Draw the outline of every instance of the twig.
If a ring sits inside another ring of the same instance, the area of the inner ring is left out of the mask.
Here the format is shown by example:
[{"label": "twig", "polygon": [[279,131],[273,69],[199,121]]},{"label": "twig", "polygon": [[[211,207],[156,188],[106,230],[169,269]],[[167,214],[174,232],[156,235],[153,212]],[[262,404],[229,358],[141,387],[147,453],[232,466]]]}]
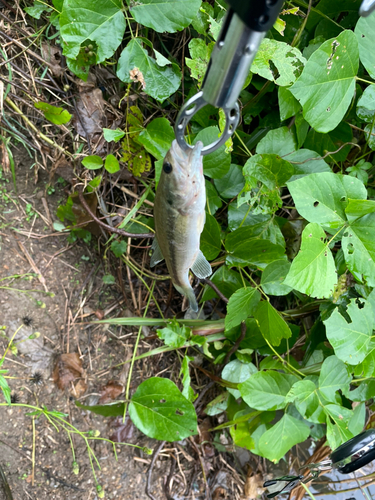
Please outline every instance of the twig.
[{"label": "twig", "polygon": [[232,354],[236,352],[244,338],[245,338],[247,329],[245,321],[242,321],[241,326],[241,331],[240,335],[232,347],[228,352],[224,360],[223,364],[226,365],[229,361]]},{"label": "twig", "polygon": [[38,275],[38,279],[43,286],[46,292],[48,292],[45,279],[32,258],[24,246],[19,240],[16,235],[13,235],[22,251],[36,274]]},{"label": "twig", "polygon": [[201,279],[201,283],[202,281],[205,285],[206,284],[211,287],[220,298],[221,298],[227,305],[229,301],[225,296],[212,281],[207,278],[203,279]]},{"label": "twig", "polygon": [[2,480],[6,496],[6,500],[13,500],[13,498],[12,493],[10,489],[9,484],[6,477],[2,467],[0,466],[0,476]]},{"label": "twig", "polygon": [[170,471],[166,482],[164,486],[164,489],[167,500],[174,500],[174,496],[172,496],[171,491],[171,482],[173,478],[176,465],[177,462],[175,458],[172,453],[171,458],[171,462]]},{"label": "twig", "polygon": [[110,232],[122,235],[123,236],[135,238],[154,238],[154,233],[138,233],[136,234],[127,232],[117,228],[109,226],[109,225],[99,220],[93,213],[84,198],[82,191],[78,189],[78,194],[80,201],[82,205],[86,211],[92,218],[95,222],[106,229]]},{"label": "twig", "polygon": [[145,491],[146,495],[152,500],[156,500],[156,499],[151,493],[151,486],[152,472],[156,462],[156,460],[166,442],[167,441],[162,441],[154,450],[152,459],[148,470],[147,477],[147,481]]}]

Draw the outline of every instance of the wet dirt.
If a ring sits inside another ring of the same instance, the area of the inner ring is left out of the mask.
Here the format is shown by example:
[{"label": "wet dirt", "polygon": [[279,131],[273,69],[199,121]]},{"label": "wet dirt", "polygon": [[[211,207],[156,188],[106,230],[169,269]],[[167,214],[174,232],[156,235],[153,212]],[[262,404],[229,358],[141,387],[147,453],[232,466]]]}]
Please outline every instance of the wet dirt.
[{"label": "wet dirt", "polygon": [[[16,405],[4,406],[4,396],[0,392],[0,463],[9,484],[14,500],[97,499],[98,495],[91,467],[88,449],[80,433],[100,430],[100,438],[109,439],[116,429],[115,422],[78,408],[75,403],[77,399],[83,404],[97,404],[101,389],[110,379],[125,385],[129,366],[120,364],[131,356],[137,332],[133,329],[114,328],[104,325],[87,325],[87,319],[95,320],[94,311],[112,310],[120,315],[126,314],[123,296],[114,285],[103,285],[102,276],[108,272],[97,250],[96,240],[86,244],[81,240],[69,244],[66,236],[53,229],[53,222],[57,221],[56,210],[58,205],[66,201],[64,186],[55,182],[54,191],[47,195],[48,172],[40,168],[36,177],[34,159],[29,157],[26,151],[15,148],[17,194],[14,189],[10,173],[0,172],[0,324],[0,358],[4,353],[11,337],[19,329],[14,342],[18,353],[7,352],[2,369],[7,369],[8,382]],[[146,473],[151,458],[139,449],[116,444],[117,460],[111,443],[101,440],[89,440],[97,481],[105,489],[105,499],[145,499]],[[81,378],[64,391],[58,389],[53,381],[52,372],[57,356],[67,353],[78,353],[84,371]],[[128,425],[125,435],[127,442],[153,448],[157,443],[140,434],[132,425]],[[151,375],[149,365],[142,361],[136,363],[130,390],[135,390],[140,381]],[[154,472],[154,494],[156,498],[163,498],[161,487],[165,461],[162,457],[156,464]],[[49,419],[39,413],[32,415],[33,409],[22,405],[63,412],[65,423],[58,419]],[[79,467],[78,475],[73,472],[72,440],[76,461]],[[39,339],[29,340],[29,334],[40,332]],[[142,341],[139,352],[151,347]],[[0,485],[0,499],[8,499]]]}]

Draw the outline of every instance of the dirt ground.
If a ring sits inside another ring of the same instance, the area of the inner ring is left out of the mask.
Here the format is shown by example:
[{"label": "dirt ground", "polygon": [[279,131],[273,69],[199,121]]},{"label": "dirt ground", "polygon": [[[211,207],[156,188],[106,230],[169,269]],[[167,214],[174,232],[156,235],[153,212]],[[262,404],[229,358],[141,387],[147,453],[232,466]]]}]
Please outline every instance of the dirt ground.
[{"label": "dirt ground", "polygon": [[[39,170],[36,184],[32,158],[23,150],[15,148],[17,194],[9,174],[0,173],[0,278],[14,277],[0,281],[0,325],[6,328],[0,331],[0,352],[2,356],[8,344],[8,339],[22,325],[16,337],[15,344],[36,332],[41,333],[39,338],[18,343],[16,356],[8,351],[2,369],[8,369],[8,380],[14,402],[66,413],[65,420],[81,432],[98,430],[102,438],[108,438],[121,431],[120,440],[154,448],[156,443],[140,435],[130,423],[124,428],[120,421],[116,422],[76,408],[75,399],[84,404],[97,404],[103,387],[110,379],[125,384],[129,365],[114,367],[130,357],[136,334],[135,329],[114,328],[100,325],[87,325],[87,319],[95,320],[94,311],[117,311],[123,315],[129,314],[115,285],[104,285],[101,278],[106,272],[92,241],[88,246],[81,240],[69,245],[66,236],[53,229],[58,204],[67,200],[63,188],[55,184],[55,193],[46,194],[47,172]],[[79,472],[76,476],[72,468],[73,461],[69,436],[60,426],[59,432],[44,416],[26,415],[33,410],[20,406],[0,406],[0,464],[8,481],[15,500],[98,499],[86,444],[79,434],[70,433],[73,441]],[[104,441],[89,441],[101,467],[95,466],[98,482],[105,490],[105,498],[134,499],[148,498],[145,493],[146,473],[150,458],[139,449],[121,445],[116,446],[118,461],[110,444]],[[84,370],[77,386],[63,391],[58,389],[52,378],[53,367],[59,354],[77,352]],[[136,364],[131,387],[133,391],[141,380],[151,375],[149,365],[141,360]],[[157,479],[162,477],[163,461],[162,457],[156,463],[153,482],[156,498],[163,498]],[[140,352],[151,349],[147,341],[141,341]],[[0,499],[8,499],[5,492],[0,489]],[[33,471],[32,454],[35,453],[35,466]],[[0,393],[0,402],[4,404],[4,397]]]}]

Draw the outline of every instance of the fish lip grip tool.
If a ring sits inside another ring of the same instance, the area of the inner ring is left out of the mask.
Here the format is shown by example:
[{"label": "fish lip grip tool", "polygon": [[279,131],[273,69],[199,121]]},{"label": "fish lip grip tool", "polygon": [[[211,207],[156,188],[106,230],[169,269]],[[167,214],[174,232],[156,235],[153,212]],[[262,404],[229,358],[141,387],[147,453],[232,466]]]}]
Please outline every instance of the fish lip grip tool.
[{"label": "fish lip grip tool", "polygon": [[[225,17],[222,28],[211,55],[203,83],[200,91],[184,103],[179,113],[175,126],[176,139],[180,147],[186,151],[192,147],[185,141],[185,131],[192,117],[207,104],[223,109],[226,121],[224,130],[218,140],[204,147],[201,155],[206,155],[214,151],[224,144],[233,134],[239,122],[240,116],[240,109],[237,100],[249,73],[251,65],[257,53],[261,43],[268,30],[272,28],[285,0],[228,0],[230,8]],[[367,16],[375,9],[375,0],[363,0],[360,10],[360,15]]]},{"label": "fish lip grip tool", "polygon": [[348,474],[357,470],[366,465],[375,459],[375,429],[370,429],[363,432],[344,443],[331,453],[327,459],[321,462],[308,464],[300,469],[308,469],[309,473],[307,477],[302,475],[294,476],[285,476],[265,482],[263,486],[269,489],[270,493],[267,497],[273,498],[282,492],[286,492],[291,490],[301,482],[306,483],[317,478],[324,471],[336,470],[343,474]]}]

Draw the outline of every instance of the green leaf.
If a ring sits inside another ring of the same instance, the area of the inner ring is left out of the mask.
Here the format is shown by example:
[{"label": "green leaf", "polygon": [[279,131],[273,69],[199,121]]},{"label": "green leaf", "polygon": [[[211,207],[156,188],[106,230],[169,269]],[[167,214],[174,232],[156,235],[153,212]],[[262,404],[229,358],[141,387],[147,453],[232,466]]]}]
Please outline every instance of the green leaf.
[{"label": "green leaf", "polygon": [[226,391],[222,393],[209,403],[207,405],[204,411],[207,415],[212,416],[218,415],[227,409],[228,405],[229,392],[227,391]]},{"label": "green leaf", "polygon": [[375,27],[375,15],[373,12],[370,16],[366,17],[362,17],[359,19],[355,28],[355,34],[357,38],[359,50],[359,56],[362,63],[365,68],[371,77],[375,79],[375,56],[373,48],[373,38]]},{"label": "green leaf", "polygon": [[214,185],[207,179],[205,180],[206,194],[207,206],[208,210],[211,215],[214,215],[218,209],[222,207],[222,202],[220,198]]},{"label": "green leaf", "polygon": [[130,7],[130,11],[136,22],[153,29],[159,33],[167,32],[172,33],[180,31],[189,25],[195,17],[201,4],[201,0],[140,0],[133,2],[127,0]]},{"label": "green leaf", "polygon": [[76,406],[86,411],[90,411],[96,414],[106,417],[110,417],[123,416],[124,412],[124,408],[125,404],[122,402],[117,402],[109,404],[103,405],[82,405],[79,401],[75,401]]},{"label": "green leaf", "polygon": [[345,209],[349,198],[356,199],[365,199],[367,196],[367,191],[362,182],[355,178],[327,172],[328,173],[312,174],[288,183],[287,185],[296,207],[300,215],[310,222],[315,222],[334,229],[341,227],[346,221]]},{"label": "green leaf", "polygon": [[312,129],[311,127],[304,142],[305,148],[318,152],[322,156],[329,154],[328,158],[337,161],[345,161],[353,145],[345,143],[353,141],[353,135],[351,127],[346,122],[341,122],[335,129],[328,133],[319,133]]},{"label": "green leaf", "polygon": [[263,456],[276,463],[295,445],[306,440],[309,436],[310,430],[307,424],[293,417],[288,414],[284,414],[281,419],[261,436],[259,443],[259,448]]},{"label": "green leaf", "polygon": [[[222,265],[210,278],[210,279],[218,288],[223,294],[223,295],[229,299],[232,295],[235,292],[244,285],[240,274],[237,272],[228,268],[226,265]],[[202,302],[218,297],[214,290],[210,286],[206,285],[202,298]],[[247,279],[244,283],[248,284]]]},{"label": "green leaf", "polygon": [[331,172],[329,165],[321,158],[319,154],[314,151],[307,149],[300,149],[287,155],[283,158],[287,161],[294,167],[294,174],[289,181],[289,183],[301,177],[314,173]]},{"label": "green leaf", "polygon": [[191,386],[191,380],[189,368],[189,363],[195,359],[186,355],[185,355],[181,364],[180,378],[182,374],[182,382],[183,388],[182,395],[188,400],[192,402],[197,398]]},{"label": "green leaf", "polygon": [[265,38],[261,44],[251,67],[251,71],[269,80],[273,81],[277,84],[284,87],[290,85],[296,81],[302,70],[306,60],[298,49],[290,46],[289,44],[275,40]]},{"label": "green leaf", "polygon": [[[221,178],[228,173],[231,162],[231,155],[225,152],[225,144],[215,151],[203,157],[203,164],[204,174],[214,179]],[[219,128],[216,126],[212,126],[204,129],[199,132],[194,140],[194,145],[198,141],[202,141],[205,146],[211,144],[217,140],[219,136]]]},{"label": "green leaf", "polygon": [[267,301],[261,301],[258,305],[254,312],[254,316],[257,322],[263,336],[271,345],[278,346],[282,339],[291,337],[292,333],[289,327],[274,307]]},{"label": "green leaf", "polygon": [[268,265],[264,270],[262,274],[261,281],[261,285],[264,292],[268,295],[283,296],[288,294],[293,289],[283,283],[290,269],[291,264],[287,261],[283,260],[276,260]]},{"label": "green leaf", "polygon": [[[250,376],[258,371],[256,367],[253,363],[243,363],[237,359],[236,359],[226,364],[222,371],[221,378],[224,380],[238,384],[246,381]],[[228,392],[229,392],[237,399],[241,397],[241,394],[239,390],[231,388],[227,388]]]},{"label": "green leaf", "polygon": [[60,107],[53,106],[47,103],[41,101],[34,103],[35,108],[42,110],[44,115],[46,119],[53,123],[58,125],[68,123],[72,116],[68,111]]},{"label": "green leaf", "polygon": [[310,380],[300,380],[294,384],[287,395],[287,402],[294,402],[298,411],[300,412],[302,416],[306,416],[308,418],[316,411],[319,405],[319,399],[317,393],[317,388],[315,384]]},{"label": "green leaf", "polygon": [[115,280],[114,276],[110,274],[107,274],[103,276],[102,280],[104,284],[110,285],[115,284]]},{"label": "green leaf", "polygon": [[207,67],[211,54],[214,44],[213,42],[207,45],[202,39],[197,38],[193,38],[189,43],[189,49],[191,57],[185,59],[187,65],[190,69],[192,78],[198,80],[198,83],[201,84],[206,73]]},{"label": "green leaf", "polygon": [[250,316],[252,316],[259,302],[261,297],[260,293],[257,289],[249,287],[250,288],[241,288],[234,293],[230,298],[227,307],[227,314],[225,318],[225,327],[227,331],[238,325]]},{"label": "green leaf", "polygon": [[113,141],[117,143],[118,142],[125,136],[125,132],[122,130],[118,128],[115,130],[104,128],[103,127],[103,132],[104,138],[107,142],[111,142]]},{"label": "green leaf", "polygon": [[375,212],[375,201],[369,200],[362,200],[354,199],[356,200],[349,199],[348,204],[345,210],[346,215],[349,221],[352,222],[361,217],[371,213]]},{"label": "green leaf", "polygon": [[[329,404],[324,407],[324,411],[331,418],[327,418],[327,441],[332,450],[336,448],[353,437],[353,435],[348,428],[349,426],[349,422],[353,416],[353,412],[346,408],[339,405],[333,404]],[[334,424],[330,421],[333,420]]]},{"label": "green leaf", "polygon": [[243,188],[245,184],[245,182],[241,166],[233,164],[231,164],[229,170],[224,176],[219,179],[214,180],[215,185],[221,197],[226,198],[233,198],[238,195]]},{"label": "green leaf", "polygon": [[333,402],[335,401],[335,392],[340,389],[344,391],[349,390],[349,386],[351,379],[348,368],[343,362],[333,355],[325,359],[322,365],[319,378],[319,390],[326,399]]},{"label": "green leaf", "polygon": [[248,380],[238,386],[241,395],[244,400],[250,407],[261,411],[283,409],[286,405],[286,396],[294,382],[296,382],[296,377],[278,372],[269,370],[264,372],[258,372],[250,376]]},{"label": "green leaf", "polygon": [[273,154],[281,156],[284,156],[297,150],[297,145],[294,137],[292,133],[288,127],[281,127],[281,128],[270,130],[265,137],[261,139],[257,145],[256,149],[256,153],[261,154]]},{"label": "green leaf", "polygon": [[123,6],[121,0],[102,0],[98,2],[95,0],[86,0],[83,7],[81,0],[71,0],[68,2],[64,2],[63,9],[59,20],[62,40],[63,54],[69,58],[75,59],[79,52],[82,44],[87,41],[96,42],[97,48],[96,63],[98,64],[111,57],[122,41],[126,26],[126,21],[122,10]]},{"label": "green leaf", "polygon": [[184,346],[186,342],[191,336],[191,331],[189,327],[183,326],[179,326],[178,321],[173,321],[169,326],[157,331],[158,337],[163,340],[166,345],[173,348],[180,348]]},{"label": "green leaf", "polygon": [[140,82],[143,89],[147,94],[159,101],[162,102],[174,93],[179,88],[181,79],[181,74],[177,65],[160,67],[153,58],[149,56],[147,52],[142,46],[142,39],[138,38],[133,38],[122,52],[118,61],[117,74],[118,78],[124,82],[130,83],[133,82]]},{"label": "green leaf", "polygon": [[[8,405],[12,404],[11,403],[11,391],[8,384],[6,379],[1,375],[0,376],[0,387],[3,393],[5,399]],[[9,370],[2,370],[2,373],[5,373]]]},{"label": "green leaf", "polygon": [[129,407],[129,415],[135,426],[144,433],[148,437],[160,440],[165,440],[169,442],[179,441],[197,433],[197,418],[194,407],[191,402],[186,399],[171,380],[157,377],[152,377],[141,383],[132,398]]},{"label": "green leaf", "polygon": [[52,9],[47,5],[44,2],[42,3],[37,0],[36,0],[33,5],[34,6],[24,7],[24,11],[32,17],[39,20],[43,12],[50,12]]},{"label": "green leaf", "polygon": [[[357,114],[359,118],[367,123],[371,123],[375,115],[375,89],[373,85],[369,85],[364,91],[362,95],[359,99],[357,103]],[[374,72],[375,75],[375,69]]]},{"label": "green leaf", "polygon": [[281,122],[291,117],[296,115],[301,108],[300,104],[295,98],[288,88],[279,86],[278,89],[278,97],[280,116]]},{"label": "green leaf", "polygon": [[120,169],[119,163],[115,156],[111,154],[110,154],[106,157],[104,166],[108,173],[113,174],[119,171]]},{"label": "green leaf", "polygon": [[221,250],[221,246],[220,227],[218,223],[215,218],[211,215],[206,213],[206,219],[203,231],[201,235],[200,244],[200,248],[207,260],[211,261],[216,258],[219,254]]},{"label": "green leaf", "polygon": [[96,155],[92,155],[85,157],[82,161],[82,163],[87,169],[92,170],[96,170],[102,167],[103,165],[103,160],[100,156]]},{"label": "green leaf", "polygon": [[146,128],[141,132],[137,138],[137,142],[141,143],[147,151],[151,154],[158,160],[162,160],[165,156],[170,148],[175,136],[173,129],[169,121],[165,118],[156,118],[149,123]]},{"label": "green leaf", "polygon": [[349,228],[344,233],[342,239],[342,247],[344,252],[345,260],[351,273],[358,273],[363,275],[369,286],[375,286],[375,213],[371,213],[358,219],[351,223]]},{"label": "green leaf", "polygon": [[352,321],[348,323],[336,308],[329,318],[325,322],[327,339],[334,349],[336,356],[341,360],[352,365],[356,365],[363,361],[367,354],[372,334],[375,324],[373,310],[371,305],[368,301],[360,308],[354,300],[351,300],[347,308],[347,313]]},{"label": "green leaf", "polygon": [[253,178],[263,183],[268,189],[272,190],[282,186],[294,174],[294,169],[292,165],[275,154],[256,154],[248,159],[243,168],[243,173],[246,180],[253,185],[251,178]]},{"label": "green leaf", "polygon": [[311,223],[306,226],[302,234],[301,249],[293,261],[289,272],[283,283],[301,292],[317,298],[329,298],[333,293],[334,287],[337,282],[337,275],[334,260],[331,252],[326,241],[326,236],[324,231],[317,223]]},{"label": "green leaf", "polygon": [[111,244],[111,249],[115,256],[118,258],[126,252],[127,248],[127,242],[124,240],[113,240]]},{"label": "green leaf", "polygon": [[355,85],[355,78],[357,74],[359,64],[358,45],[356,37],[352,31],[346,29],[338,37],[326,41],[312,54],[299,78],[290,89],[292,93],[302,105],[304,117],[311,126],[318,132],[326,133],[334,129],[343,119],[354,95]]},{"label": "green leaf", "polygon": [[360,404],[354,408],[353,415],[349,422],[349,430],[353,435],[354,436],[358,435],[363,429],[365,425],[366,413],[366,407],[365,403],[361,403],[363,404]]}]

